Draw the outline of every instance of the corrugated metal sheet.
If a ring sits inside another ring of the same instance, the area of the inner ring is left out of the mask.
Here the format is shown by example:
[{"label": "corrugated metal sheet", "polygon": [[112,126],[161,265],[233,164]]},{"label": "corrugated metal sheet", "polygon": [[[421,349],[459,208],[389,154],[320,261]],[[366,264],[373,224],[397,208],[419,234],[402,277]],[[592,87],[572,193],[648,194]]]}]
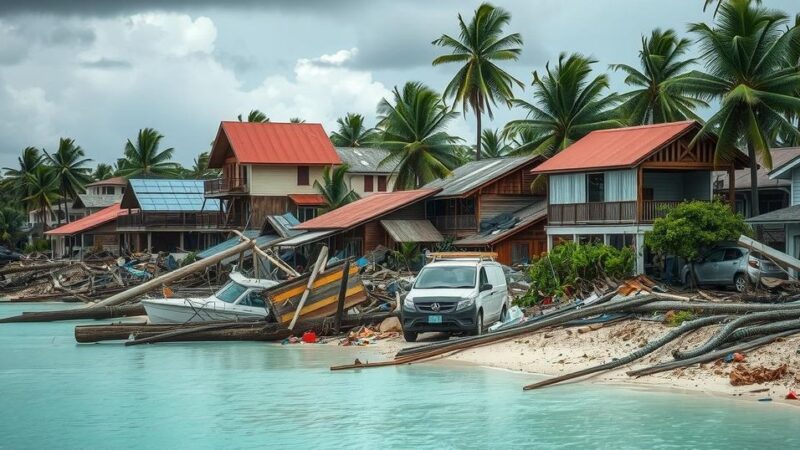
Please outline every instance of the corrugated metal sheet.
[{"label": "corrugated metal sheet", "polygon": [[121,213],[119,202],[113,205],[75,221],[49,231],[45,232],[46,235],[50,235],[69,236],[85,232],[104,224],[115,220]]},{"label": "corrugated metal sheet", "polygon": [[286,240],[277,245],[280,247],[296,247],[315,242],[322,239],[326,238],[331,235],[335,233],[335,230],[326,230],[322,231],[314,231],[306,232],[302,234],[292,238]]},{"label": "corrugated metal sheet", "polygon": [[563,172],[630,167],[634,166],[659,149],[665,144],[699,126],[695,120],[669,123],[594,131],[538,166],[531,172],[536,173],[546,173]]},{"label": "corrugated metal sheet", "polygon": [[137,208],[143,211],[180,212],[211,211],[220,211],[219,199],[205,199],[204,194],[204,180],[162,179],[130,179],[128,188],[123,196],[122,203],[122,208]]},{"label": "corrugated metal sheet", "polygon": [[547,217],[547,201],[541,200],[533,204],[514,213],[513,216],[520,220],[511,228],[475,234],[456,241],[452,244],[458,247],[470,247],[488,245],[496,243],[534,223]]},{"label": "corrugated metal sheet", "polygon": [[84,194],[79,194],[78,197],[73,204],[73,208],[105,208],[121,201],[121,195],[106,195]]},{"label": "corrugated metal sheet", "polygon": [[440,232],[435,228],[429,220],[380,220],[381,224],[395,242],[442,242],[444,239]]},{"label": "corrugated metal sheet", "polygon": [[405,191],[397,191],[389,193],[376,193],[346,205],[298,225],[296,229],[314,230],[329,229],[348,229],[354,227],[370,220],[376,219],[393,211],[436,194],[439,189],[420,189]]},{"label": "corrugated metal sheet", "polygon": [[320,206],[326,204],[324,197],[320,194],[289,194],[288,196],[296,205],[301,206]]},{"label": "corrugated metal sheet", "polygon": [[487,159],[469,162],[453,170],[451,175],[443,179],[434,180],[423,187],[431,189],[438,188],[443,189],[434,197],[438,198],[457,197],[468,194],[477,189],[530,162],[539,156],[528,156],[526,157],[518,157]]},{"label": "corrugated metal sheet", "polygon": [[276,233],[284,238],[293,237],[304,232],[300,230],[292,230],[293,227],[300,223],[294,215],[290,213],[288,213],[281,215],[267,215],[262,230],[262,234],[269,234]]},{"label": "corrugated metal sheet", "polygon": [[126,186],[127,182],[126,178],[122,177],[113,177],[103,180],[101,180],[87,184],[86,187],[99,186]]},{"label": "corrugated metal sheet", "polygon": [[228,147],[232,150],[240,164],[278,164],[301,165],[328,165],[341,164],[341,160],[322,126],[314,123],[276,123],[222,122],[215,142],[210,154],[210,167],[222,167]]},{"label": "corrugated metal sheet", "polygon": [[[201,259],[203,258],[207,258],[230,248],[241,242],[240,238],[236,236],[206,249],[201,252],[197,253],[197,258]],[[265,235],[259,236],[259,230],[246,230],[242,233],[249,239],[255,239],[258,246],[262,247],[274,240],[280,238],[276,235]],[[245,255],[250,254],[248,250]],[[238,259],[238,256],[233,257]]]},{"label": "corrugated metal sheet", "polygon": [[358,147],[359,148],[347,147],[336,147],[336,151],[343,163],[349,166],[348,172],[355,173],[388,174],[392,173],[396,167],[386,165],[381,167],[380,163],[389,156],[389,152],[383,149]]},{"label": "corrugated metal sheet", "polygon": [[479,220],[489,219],[504,213],[513,213],[528,206],[537,197],[527,196],[520,196],[482,195],[480,199],[480,215]]}]

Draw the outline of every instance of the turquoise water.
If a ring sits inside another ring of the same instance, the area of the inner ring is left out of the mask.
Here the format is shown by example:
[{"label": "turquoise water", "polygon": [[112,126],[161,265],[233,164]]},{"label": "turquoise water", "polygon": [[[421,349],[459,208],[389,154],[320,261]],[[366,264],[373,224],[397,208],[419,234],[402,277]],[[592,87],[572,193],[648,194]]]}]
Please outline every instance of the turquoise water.
[{"label": "turquoise water", "polygon": [[[510,448],[557,448],[561,447],[644,448],[688,447],[703,448],[800,448],[800,410],[777,404],[738,401],[704,396],[642,391],[584,383],[567,385],[535,392],[522,393],[521,386],[532,381],[531,376],[481,368],[431,364],[331,373],[328,366],[373,358],[369,350],[308,345],[285,346],[256,343],[196,343],[125,347],[118,343],[76,345],[72,333],[75,322],[41,324],[0,324],[0,448]],[[0,305],[0,318],[23,310],[54,309],[54,305]]]}]

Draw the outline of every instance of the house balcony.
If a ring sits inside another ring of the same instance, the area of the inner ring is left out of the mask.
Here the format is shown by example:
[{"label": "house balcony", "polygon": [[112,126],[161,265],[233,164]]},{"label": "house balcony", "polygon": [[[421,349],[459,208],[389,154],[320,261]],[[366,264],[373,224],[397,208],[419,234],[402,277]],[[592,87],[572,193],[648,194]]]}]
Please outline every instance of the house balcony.
[{"label": "house balcony", "polygon": [[143,212],[139,211],[117,217],[117,229],[123,231],[144,231],[150,229],[200,230],[209,229],[242,228],[242,225],[233,220],[226,222],[225,214],[218,212]]},{"label": "house balcony", "polygon": [[218,178],[204,181],[204,195],[207,197],[218,197],[234,195],[247,195],[249,192],[249,187],[246,178]]},{"label": "house balcony", "polygon": [[594,225],[652,223],[655,219],[664,217],[670,208],[677,206],[682,201],[670,200],[646,200],[642,202],[641,210],[637,212],[637,201],[607,202],[598,202],[563,204],[549,204],[548,209],[548,225]]},{"label": "house balcony", "polygon": [[475,215],[440,215],[431,218],[433,225],[444,234],[451,234],[460,231],[468,231],[474,233],[477,229],[477,223]]}]

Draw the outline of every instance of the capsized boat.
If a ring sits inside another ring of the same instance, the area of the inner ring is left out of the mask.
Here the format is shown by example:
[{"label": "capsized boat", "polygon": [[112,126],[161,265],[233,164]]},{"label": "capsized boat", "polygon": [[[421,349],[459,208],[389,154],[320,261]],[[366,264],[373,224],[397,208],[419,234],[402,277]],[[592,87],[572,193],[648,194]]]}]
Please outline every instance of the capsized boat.
[{"label": "capsized boat", "polygon": [[263,295],[264,291],[278,284],[278,282],[271,280],[248,278],[237,272],[231,272],[230,281],[221,288],[214,294],[206,298],[180,298],[146,299],[141,301],[149,318],[149,322],[153,324],[180,324],[192,322],[229,321],[265,319],[269,312],[269,305]]}]

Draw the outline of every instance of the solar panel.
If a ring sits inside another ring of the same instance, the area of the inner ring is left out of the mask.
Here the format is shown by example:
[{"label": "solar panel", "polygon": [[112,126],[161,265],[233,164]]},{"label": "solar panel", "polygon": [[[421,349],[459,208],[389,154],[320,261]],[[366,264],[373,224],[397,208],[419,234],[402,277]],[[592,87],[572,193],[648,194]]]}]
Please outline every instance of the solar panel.
[{"label": "solar panel", "polygon": [[218,211],[220,207],[219,199],[204,199],[203,180],[175,180],[153,179],[130,179],[132,189],[143,211]]}]

